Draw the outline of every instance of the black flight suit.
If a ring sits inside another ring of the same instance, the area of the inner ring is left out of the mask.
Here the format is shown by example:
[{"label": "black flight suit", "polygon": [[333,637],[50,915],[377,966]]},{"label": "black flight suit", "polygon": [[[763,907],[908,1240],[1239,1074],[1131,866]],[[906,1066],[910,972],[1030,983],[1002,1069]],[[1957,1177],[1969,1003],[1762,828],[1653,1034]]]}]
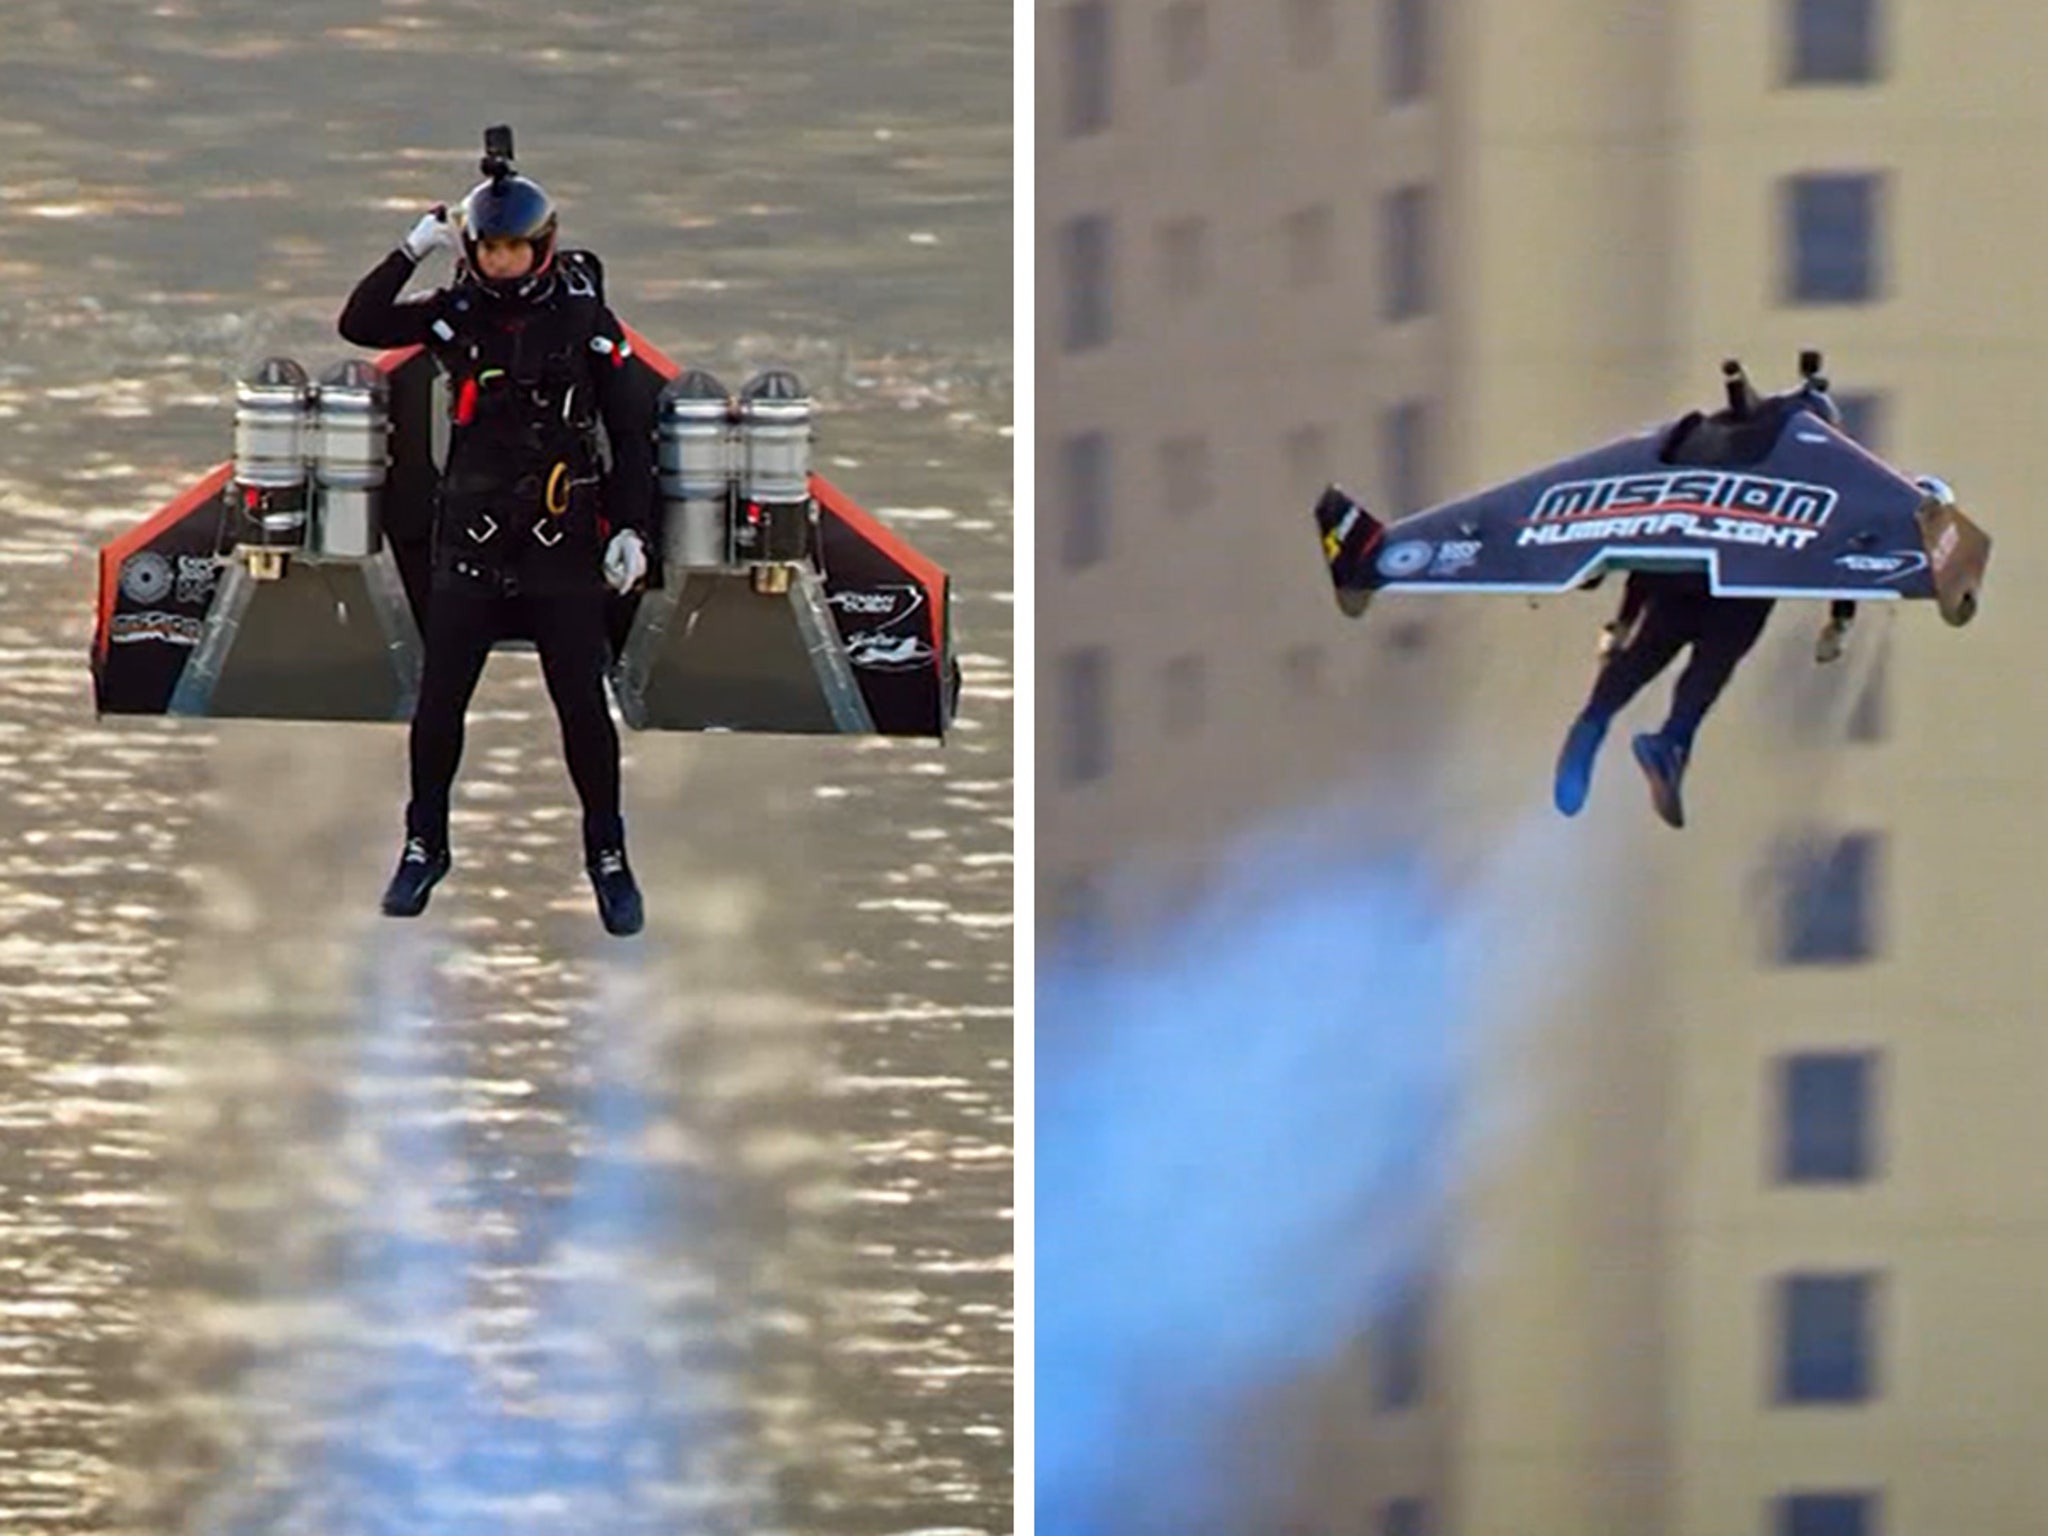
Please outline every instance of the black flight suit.
[{"label": "black flight suit", "polygon": [[1674,689],[1670,716],[1661,734],[1689,752],[1700,724],[1739,664],[1760,637],[1775,603],[1770,599],[1715,597],[1703,572],[1630,572],[1617,624],[1627,640],[1607,658],[1598,675],[1584,713],[1603,722],[1610,720],[1690,644],[1693,653]]},{"label": "black flight suit", "polygon": [[[609,536],[628,527],[641,533],[650,562],[660,557],[653,525],[655,479],[652,403],[629,383],[627,338],[602,296],[602,267],[587,253],[560,250],[528,299],[497,295],[465,275],[449,288],[399,298],[417,263],[401,249],[389,255],[356,286],[338,323],[343,337],[366,348],[424,345],[449,378],[452,425],[433,533],[432,583],[427,602],[424,676],[410,736],[411,788],[406,834],[446,849],[450,792],[462,750],[466,710],[493,643],[517,624],[533,637],[561,728],[568,767],[582,803],[586,856],[623,846],[618,748],[603,681],[609,658],[602,557]],[[612,450],[611,471],[603,475],[596,430],[601,420]]]}]

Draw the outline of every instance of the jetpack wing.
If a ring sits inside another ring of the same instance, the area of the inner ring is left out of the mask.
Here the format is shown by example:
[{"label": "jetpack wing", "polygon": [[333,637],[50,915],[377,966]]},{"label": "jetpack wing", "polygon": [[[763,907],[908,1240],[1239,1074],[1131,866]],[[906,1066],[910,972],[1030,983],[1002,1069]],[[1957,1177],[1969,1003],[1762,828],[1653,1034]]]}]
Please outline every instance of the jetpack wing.
[{"label": "jetpack wing", "polygon": [[1315,509],[1325,559],[1341,608],[1355,616],[1381,591],[1553,593],[1577,589],[1610,569],[1689,569],[1705,571],[1716,594],[1749,597],[1935,601],[1950,624],[1966,623],[1974,614],[1991,541],[1954,503],[1945,486],[1911,480],[1787,395],[1759,421],[1741,423],[1749,449],[1729,438],[1720,420],[1691,415],[1665,429],[1609,443],[1485,490],[1384,524],[1337,486],[1327,489]]},{"label": "jetpack wing", "polygon": [[[92,668],[98,713],[323,720],[408,720],[417,698],[430,589],[430,540],[441,458],[435,364],[419,347],[340,367],[312,386],[295,365],[271,363],[237,392],[236,455],[100,550]],[[791,375],[769,374],[733,401],[705,374],[686,375],[646,339],[629,332],[634,354],[626,363],[662,422],[662,551],[645,590],[611,601],[612,688],[625,721],[635,729],[869,733],[943,739],[958,700],[949,575],[808,467],[811,404]]]}]

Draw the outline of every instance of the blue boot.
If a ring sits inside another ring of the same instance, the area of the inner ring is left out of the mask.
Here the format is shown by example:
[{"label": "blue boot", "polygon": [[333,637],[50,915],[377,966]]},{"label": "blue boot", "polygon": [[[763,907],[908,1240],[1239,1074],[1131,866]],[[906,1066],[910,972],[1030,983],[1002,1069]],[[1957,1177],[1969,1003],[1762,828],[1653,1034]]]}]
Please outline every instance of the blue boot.
[{"label": "blue boot", "polygon": [[1653,804],[1660,817],[1673,828],[1682,828],[1685,823],[1682,796],[1682,782],[1689,756],[1689,747],[1662,733],[1640,733],[1632,739],[1633,754],[1648,781]]},{"label": "blue boot", "polygon": [[1557,762],[1554,784],[1554,799],[1557,809],[1566,816],[1577,816],[1587,800],[1593,767],[1607,730],[1607,721],[1583,714],[1576,718],[1569,730]]}]

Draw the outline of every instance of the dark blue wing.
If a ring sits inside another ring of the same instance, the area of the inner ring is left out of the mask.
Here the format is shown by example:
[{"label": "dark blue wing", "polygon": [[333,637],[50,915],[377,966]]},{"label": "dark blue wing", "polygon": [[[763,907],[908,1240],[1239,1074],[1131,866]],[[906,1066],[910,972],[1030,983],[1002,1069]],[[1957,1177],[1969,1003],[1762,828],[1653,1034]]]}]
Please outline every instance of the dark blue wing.
[{"label": "dark blue wing", "polygon": [[1927,496],[1910,480],[1807,410],[1786,410],[1767,451],[1737,468],[1674,463],[1673,440],[1686,429],[1714,430],[1714,423],[1691,417],[1677,426],[1614,442],[1468,497],[1442,504],[1385,526],[1326,501],[1318,511],[1339,596],[1376,590],[1546,593],[1572,590],[1608,568],[1698,569],[1707,573],[1714,591],[1723,595],[1869,599],[1935,597],[1933,560],[1921,512]]}]

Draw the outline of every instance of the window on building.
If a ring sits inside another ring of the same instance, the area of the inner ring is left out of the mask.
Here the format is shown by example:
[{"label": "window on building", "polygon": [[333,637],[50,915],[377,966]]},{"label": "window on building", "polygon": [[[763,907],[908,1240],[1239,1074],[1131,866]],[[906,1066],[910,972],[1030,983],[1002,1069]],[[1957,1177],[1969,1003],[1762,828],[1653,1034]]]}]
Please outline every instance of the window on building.
[{"label": "window on building", "polygon": [[1102,131],[1110,125],[1113,63],[1110,7],[1107,0],[1078,0],[1065,6],[1062,16],[1066,59],[1066,130],[1073,137]]},{"label": "window on building", "polygon": [[1833,398],[1842,416],[1841,429],[1851,439],[1875,453],[1883,454],[1889,425],[1889,415],[1886,398],[1882,392],[1866,390],[1834,393]]},{"label": "window on building", "polygon": [[1427,89],[1428,66],[1428,0],[1385,0],[1386,31],[1384,51],[1386,92],[1389,104],[1398,105],[1419,99]]},{"label": "window on building", "polygon": [[1196,733],[1204,722],[1206,711],[1206,667],[1202,657],[1183,653],[1168,660],[1163,667],[1161,692],[1163,728],[1168,736],[1183,737]]},{"label": "window on building", "polygon": [[1323,646],[1310,643],[1298,643],[1288,648],[1284,654],[1282,665],[1286,685],[1293,698],[1311,697],[1321,693],[1327,678],[1327,652]]},{"label": "window on building", "polygon": [[1876,1276],[1857,1274],[1806,1274],[1783,1277],[1779,1283],[1776,1400],[1781,1405],[1837,1405],[1869,1401],[1876,1393]]},{"label": "window on building", "polygon": [[1871,1491],[1837,1492],[1806,1492],[1781,1495],[1776,1501],[1774,1536],[1882,1536],[1880,1523],[1881,1503],[1879,1494]]},{"label": "window on building", "polygon": [[1779,959],[1784,964],[1854,963],[1870,959],[1878,949],[1877,912],[1881,849],[1880,834],[1860,832],[1805,840],[1788,845],[1784,857]]},{"label": "window on building", "polygon": [[1112,227],[1109,215],[1091,213],[1067,220],[1061,230],[1061,266],[1065,307],[1064,341],[1067,351],[1079,351],[1107,344],[1111,336],[1111,291]]},{"label": "window on building", "polygon": [[1328,482],[1331,465],[1329,429],[1319,424],[1307,424],[1290,431],[1283,442],[1287,491],[1291,498],[1311,499]]},{"label": "window on building", "polygon": [[1182,303],[1198,296],[1208,286],[1209,270],[1208,224],[1206,218],[1190,215],[1165,221],[1158,227],[1157,238],[1161,287],[1170,301]]},{"label": "window on building", "polygon": [[1336,14],[1334,0],[1285,0],[1286,29],[1290,64],[1296,69],[1312,69],[1329,62],[1336,45]]},{"label": "window on building", "polygon": [[1159,446],[1160,479],[1167,512],[1172,516],[1185,517],[1209,505],[1214,497],[1213,462],[1207,439],[1199,434],[1178,434],[1162,440]]},{"label": "window on building", "polygon": [[1866,84],[1877,80],[1880,71],[1877,0],[1786,0],[1784,11],[1787,28],[1787,79],[1790,84]]},{"label": "window on building", "polygon": [[1061,446],[1061,495],[1063,516],[1060,549],[1062,563],[1069,569],[1081,569],[1101,561],[1109,552],[1111,507],[1111,439],[1102,431],[1089,431],[1065,436]]},{"label": "window on building", "polygon": [[1875,1129],[1876,1054],[1865,1052],[1802,1052],[1777,1059],[1777,1091],[1779,1115],[1778,1180],[1792,1184],[1858,1183],[1874,1177],[1876,1164]]},{"label": "window on building", "polygon": [[1060,726],[1060,776],[1068,783],[1079,784],[1101,779],[1109,770],[1111,753],[1108,690],[1108,655],[1101,646],[1088,646],[1069,651],[1059,659],[1057,671]]},{"label": "window on building", "polygon": [[1426,314],[1432,305],[1429,281],[1431,199],[1427,187],[1413,184],[1385,194],[1381,203],[1384,270],[1382,308],[1384,318],[1392,322]]},{"label": "window on building", "polygon": [[1883,176],[1873,172],[1795,174],[1782,182],[1786,240],[1783,298],[1792,304],[1854,304],[1874,302],[1882,292]]},{"label": "window on building", "polygon": [[1433,497],[1431,468],[1430,411],[1426,400],[1408,400],[1388,408],[1382,416],[1380,445],[1387,514],[1401,517],[1431,504]]},{"label": "window on building", "polygon": [[1867,744],[1883,741],[1888,733],[1889,676],[1891,667],[1891,646],[1888,634],[1880,634],[1870,639],[1873,654],[1862,677],[1858,682],[1856,696],[1848,721],[1847,733],[1850,741]]},{"label": "window on building", "polygon": [[1208,52],[1207,0],[1172,0],[1159,14],[1159,31],[1165,78],[1170,85],[1184,84],[1196,78],[1206,68]]},{"label": "window on building", "polygon": [[1400,1497],[1388,1501],[1380,1507],[1375,1536],[1428,1536],[1425,1504],[1418,1497]]},{"label": "window on building", "polygon": [[1284,240],[1287,283],[1296,289],[1326,284],[1333,278],[1335,269],[1335,217],[1333,209],[1326,204],[1298,209],[1284,220]]},{"label": "window on building", "polygon": [[1054,946],[1068,962],[1088,963],[1103,959],[1107,949],[1108,924],[1105,899],[1099,878],[1093,872],[1077,871],[1060,880],[1051,898],[1050,929]]},{"label": "window on building", "polygon": [[1369,1339],[1373,1406],[1381,1412],[1393,1412],[1414,1408],[1421,1402],[1424,1391],[1428,1305],[1427,1283],[1421,1275],[1413,1275],[1397,1286],[1373,1324]]}]

